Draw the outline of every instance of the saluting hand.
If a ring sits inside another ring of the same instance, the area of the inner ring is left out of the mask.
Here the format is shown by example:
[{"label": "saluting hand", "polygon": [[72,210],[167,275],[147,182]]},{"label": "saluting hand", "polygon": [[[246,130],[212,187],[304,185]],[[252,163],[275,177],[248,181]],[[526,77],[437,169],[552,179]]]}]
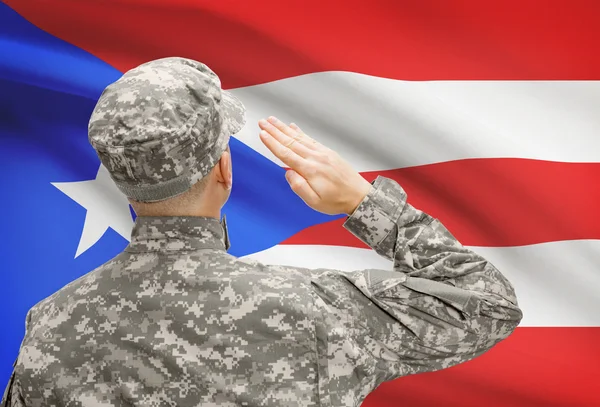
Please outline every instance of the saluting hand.
[{"label": "saluting hand", "polygon": [[269,117],[268,121],[262,118],[259,122],[261,140],[270,151],[286,165],[291,169],[286,172],[286,178],[292,189],[309,207],[326,214],[352,214],[356,208],[371,189],[371,184],[366,180],[335,152],[308,136],[295,124],[287,125],[274,117]]}]

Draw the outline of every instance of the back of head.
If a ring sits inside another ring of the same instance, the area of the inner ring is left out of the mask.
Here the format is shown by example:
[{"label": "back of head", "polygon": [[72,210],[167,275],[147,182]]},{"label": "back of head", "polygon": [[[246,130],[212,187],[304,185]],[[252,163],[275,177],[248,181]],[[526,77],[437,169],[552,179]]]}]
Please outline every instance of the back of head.
[{"label": "back of head", "polygon": [[92,114],[88,128],[88,139],[119,189],[130,199],[142,202],[157,202],[177,196],[187,191],[211,171],[227,147],[230,135],[237,133],[243,126],[245,109],[241,102],[227,92],[222,90],[218,76],[204,64],[189,59],[173,57],[147,62],[127,72],[118,80],[104,90]]}]

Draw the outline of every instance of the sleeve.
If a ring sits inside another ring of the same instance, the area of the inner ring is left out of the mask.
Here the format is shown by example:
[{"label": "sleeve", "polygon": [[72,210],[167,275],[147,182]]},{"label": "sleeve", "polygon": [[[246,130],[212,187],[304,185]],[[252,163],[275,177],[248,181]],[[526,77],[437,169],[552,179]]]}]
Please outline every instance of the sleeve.
[{"label": "sleeve", "polygon": [[[0,402],[0,407],[26,407],[18,381],[16,377],[16,371],[18,360],[18,356],[13,365],[13,372],[12,372],[2,398]],[[28,331],[31,318],[31,309],[27,314],[26,318],[25,327],[25,337]],[[21,346],[25,340],[24,336]]]},{"label": "sleeve", "polygon": [[22,398],[17,385],[15,383],[15,377],[14,371],[11,376],[8,384],[5,390],[4,395],[0,403],[0,407],[26,407],[23,398]]},{"label": "sleeve", "polygon": [[346,221],[344,227],[382,256],[393,261],[393,270],[372,269],[349,272],[320,269],[311,271],[311,294],[313,298],[321,396],[327,395],[330,405],[356,405],[382,382],[411,374],[442,369],[467,361],[485,352],[512,333],[523,317],[512,285],[490,262],[458,242],[440,222],[406,202],[406,193],[395,181],[378,176],[369,193]]}]

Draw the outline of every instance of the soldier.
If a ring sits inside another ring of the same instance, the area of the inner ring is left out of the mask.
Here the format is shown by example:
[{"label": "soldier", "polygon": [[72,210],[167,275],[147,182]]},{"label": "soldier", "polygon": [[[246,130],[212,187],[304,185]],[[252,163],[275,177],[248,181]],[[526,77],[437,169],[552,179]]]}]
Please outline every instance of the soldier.
[{"label": "soldier", "polygon": [[218,76],[202,63],[182,58],[165,58],[140,65],[106,88],[100,98],[89,122],[89,139],[116,184],[129,199],[137,215],[130,244],[119,255],[34,306],[26,317],[26,333],[3,401],[10,406],[356,406],[382,382],[412,374],[443,369],[477,357],[511,334],[522,318],[513,287],[491,263],[459,243],[439,221],[407,203],[406,193],[398,183],[380,176],[371,185],[334,152],[312,139],[297,127],[272,118],[259,121],[261,141],[291,169],[285,173],[290,186],[312,209],[329,214],[348,214],[344,227],[394,264],[391,270],[368,269],[348,272],[267,265],[230,256],[227,229],[220,212],[232,189],[232,166],[227,140],[244,126],[244,106],[221,88]]}]

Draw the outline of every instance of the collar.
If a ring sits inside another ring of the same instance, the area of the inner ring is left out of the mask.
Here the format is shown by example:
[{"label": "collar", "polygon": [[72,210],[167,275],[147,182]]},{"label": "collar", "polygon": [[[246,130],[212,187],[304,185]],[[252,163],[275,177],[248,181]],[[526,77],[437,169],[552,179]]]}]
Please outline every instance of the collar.
[{"label": "collar", "polygon": [[225,215],[220,222],[217,218],[186,216],[142,216],[136,218],[132,231],[130,244],[126,247],[125,251],[130,252],[175,251],[196,250],[201,249],[228,250],[230,245]]}]

